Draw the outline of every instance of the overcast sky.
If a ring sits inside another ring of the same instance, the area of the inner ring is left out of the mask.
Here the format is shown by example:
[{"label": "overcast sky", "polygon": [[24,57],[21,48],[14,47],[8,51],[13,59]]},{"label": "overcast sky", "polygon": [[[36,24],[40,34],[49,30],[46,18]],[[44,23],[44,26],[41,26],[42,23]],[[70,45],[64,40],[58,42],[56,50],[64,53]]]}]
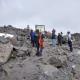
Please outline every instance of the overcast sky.
[{"label": "overcast sky", "polygon": [[22,27],[22,28],[26,27],[27,24],[31,25],[32,28],[34,28],[35,24],[37,24],[46,25],[46,29],[51,31],[54,27],[57,31],[58,32],[62,31],[65,32],[68,30],[72,32],[80,32],[80,0],[0,0],[0,23],[1,27],[3,25],[9,25],[7,24],[15,25],[17,27]]}]

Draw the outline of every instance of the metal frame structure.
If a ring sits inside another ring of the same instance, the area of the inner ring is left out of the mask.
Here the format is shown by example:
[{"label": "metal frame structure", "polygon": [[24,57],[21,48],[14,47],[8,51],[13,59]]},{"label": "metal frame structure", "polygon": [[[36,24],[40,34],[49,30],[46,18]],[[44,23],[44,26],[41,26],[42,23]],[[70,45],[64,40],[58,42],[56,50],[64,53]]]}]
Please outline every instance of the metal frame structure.
[{"label": "metal frame structure", "polygon": [[[42,32],[44,32],[45,30],[45,25],[35,25],[35,30],[38,29]],[[43,30],[44,31],[42,31],[38,28],[41,27],[42,28],[43,26]]]}]

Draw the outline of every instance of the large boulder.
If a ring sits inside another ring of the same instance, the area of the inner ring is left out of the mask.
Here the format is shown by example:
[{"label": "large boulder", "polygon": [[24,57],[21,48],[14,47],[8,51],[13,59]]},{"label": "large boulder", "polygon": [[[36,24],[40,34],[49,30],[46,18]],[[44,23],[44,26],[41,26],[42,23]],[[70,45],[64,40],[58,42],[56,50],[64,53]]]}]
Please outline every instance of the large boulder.
[{"label": "large boulder", "polygon": [[53,57],[49,58],[48,62],[52,65],[53,65],[58,68],[62,67],[67,65],[67,58],[64,54],[63,56],[58,55],[60,56],[54,55],[56,56],[51,56]]},{"label": "large boulder", "polygon": [[26,56],[31,56],[32,50],[26,46],[27,47],[24,46],[20,47],[14,46],[14,51],[12,52],[16,51],[16,54],[14,54],[18,57],[26,58]]},{"label": "large boulder", "polygon": [[5,44],[1,43],[0,44],[0,63],[4,63],[7,62],[7,61],[9,58],[11,54],[11,52],[13,49],[13,45],[9,42]]}]

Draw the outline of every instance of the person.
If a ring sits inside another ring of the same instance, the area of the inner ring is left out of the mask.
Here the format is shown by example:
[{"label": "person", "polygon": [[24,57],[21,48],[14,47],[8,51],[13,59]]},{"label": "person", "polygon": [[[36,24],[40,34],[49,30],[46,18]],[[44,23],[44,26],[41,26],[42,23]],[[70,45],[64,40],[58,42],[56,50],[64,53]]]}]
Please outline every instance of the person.
[{"label": "person", "polygon": [[70,49],[71,53],[73,51],[72,42],[71,34],[68,30],[67,35],[68,45]]},{"label": "person", "polygon": [[35,33],[34,33],[32,29],[30,33],[31,39],[31,43],[34,48],[35,43],[34,40]]},{"label": "person", "polygon": [[44,47],[43,42],[44,44],[44,38],[43,40],[44,37],[42,33],[40,31],[39,36],[39,52],[40,56],[42,56],[42,52]]},{"label": "person", "polygon": [[54,28],[52,31],[52,44],[54,48],[56,45],[56,36],[55,32],[56,32]]},{"label": "person", "polygon": [[63,38],[63,32],[60,33]]},{"label": "person", "polygon": [[64,43],[64,39],[63,32],[60,33],[62,37],[62,45]]},{"label": "person", "polygon": [[58,38],[57,36],[58,41],[58,45],[61,46],[62,46],[62,36],[59,32],[58,34]]},{"label": "person", "polygon": [[38,28],[35,32],[35,38],[34,36],[35,44],[37,49],[36,56],[39,56],[39,31]]}]

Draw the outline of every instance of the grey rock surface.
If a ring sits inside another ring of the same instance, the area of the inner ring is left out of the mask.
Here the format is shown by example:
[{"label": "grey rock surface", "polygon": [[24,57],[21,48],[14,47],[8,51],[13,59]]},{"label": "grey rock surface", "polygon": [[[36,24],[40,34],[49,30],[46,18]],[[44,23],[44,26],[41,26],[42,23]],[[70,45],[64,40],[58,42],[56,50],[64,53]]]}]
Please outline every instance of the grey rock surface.
[{"label": "grey rock surface", "polygon": [[[0,54],[2,50],[4,52],[6,49],[6,52],[5,53],[10,52],[8,53],[12,54],[8,62],[3,65],[2,64],[1,62],[0,65],[0,80],[80,80],[80,47],[79,49],[80,45],[79,46],[80,42],[80,41],[74,43],[73,45],[74,49],[73,52],[70,52],[67,45],[52,47],[53,46],[49,44],[51,44],[51,40],[45,39],[44,42],[44,46],[45,46],[43,50],[43,55],[40,57],[38,57],[34,54],[36,54],[36,48],[31,46],[31,43],[29,38],[30,34],[29,36],[30,31],[26,29],[17,29],[9,25],[9,26],[5,27],[7,26],[1,28],[0,26],[0,32],[4,32],[13,34],[14,36],[15,34],[15,39],[12,39],[15,44],[15,46],[13,43],[13,48],[12,52],[8,50],[11,50],[10,45],[12,45],[11,43],[6,46],[5,44],[7,43],[4,44],[1,42],[0,46],[3,45],[5,45],[4,47],[0,47],[1,49],[0,50]],[[6,41],[2,39],[3,42],[7,42]],[[29,55],[30,53],[30,57]]]}]

